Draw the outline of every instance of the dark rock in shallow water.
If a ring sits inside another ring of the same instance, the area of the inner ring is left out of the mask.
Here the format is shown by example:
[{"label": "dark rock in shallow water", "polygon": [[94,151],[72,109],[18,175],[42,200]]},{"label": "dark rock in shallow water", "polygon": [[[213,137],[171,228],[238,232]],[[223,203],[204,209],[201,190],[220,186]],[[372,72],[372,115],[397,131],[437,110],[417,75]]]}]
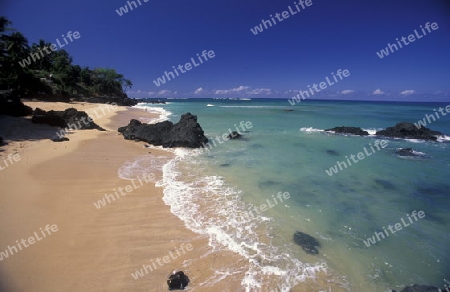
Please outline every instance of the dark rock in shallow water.
[{"label": "dark rock in shallow water", "polygon": [[339,156],[339,153],[337,151],[333,150],[327,150],[327,152],[326,150],[327,154],[334,156]]},{"label": "dark rock in shallow water", "polygon": [[318,254],[319,252],[317,248],[318,247],[320,247],[320,243],[313,237],[307,234],[298,231],[294,234],[293,238],[295,243],[301,246],[303,250],[309,254]]},{"label": "dark rock in shallow water", "polygon": [[270,180],[265,181],[261,182],[257,185],[259,185],[259,188],[265,189],[266,188],[278,185],[281,183],[279,182],[274,181]]},{"label": "dark rock in shallow water", "polygon": [[[408,286],[401,290],[400,292],[436,292],[447,291],[444,289],[441,290],[433,286],[428,286],[415,284],[412,286]],[[392,292],[396,292],[396,290],[392,290]]]},{"label": "dark rock in shallow water", "polygon": [[225,164],[221,164],[218,166],[223,167],[228,167],[231,165],[228,163],[223,163]]},{"label": "dark rock in shallow water", "polygon": [[377,130],[376,135],[396,138],[411,139],[433,140],[434,141],[438,139],[435,137],[443,134],[439,132],[431,130],[425,127],[417,128],[414,124],[406,122],[402,122],[397,124],[393,127],[389,127],[384,130],[378,131]]},{"label": "dark rock in shallow water", "polygon": [[358,127],[350,127],[340,126],[342,127],[337,127],[329,129],[324,130],[327,131],[334,131],[335,133],[344,134],[351,134],[353,135],[366,136],[370,134],[366,131],[365,131]]},{"label": "dark rock in shallow water", "polygon": [[421,152],[416,151],[412,148],[398,148],[395,153],[400,157],[409,157],[424,158],[428,158],[430,157],[426,154]]},{"label": "dark rock in shallow water", "polygon": [[229,139],[238,139],[242,137],[242,135],[235,131],[234,131],[226,137]]},{"label": "dark rock in shallow water", "polygon": [[198,148],[207,143],[208,143],[208,139],[204,135],[204,133],[201,127],[197,122],[197,116],[187,113],[182,115],[180,121],[174,125],[171,121],[166,121],[154,124],[143,124],[139,121],[134,119],[130,121],[129,125],[119,128],[118,131],[123,135],[125,139],[130,140],[143,141],[156,146],[162,145],[164,148],[177,147]]},{"label": "dark rock in shallow water", "polygon": [[184,290],[184,289],[188,284],[190,282],[188,276],[183,273],[185,272],[180,271],[179,272],[175,272],[169,276],[167,282],[169,290]]},{"label": "dark rock in shallow water", "polygon": [[264,146],[260,144],[252,144],[250,147],[254,149],[259,149],[264,148]]},{"label": "dark rock in shallow water", "polygon": [[411,148],[400,148],[396,150],[396,154],[398,154],[400,156],[417,156],[414,154],[414,150]]},{"label": "dark rock in shallow water", "polygon": [[379,179],[375,179],[375,182],[379,185],[380,185],[385,189],[396,189],[395,185],[391,182],[387,180]]}]

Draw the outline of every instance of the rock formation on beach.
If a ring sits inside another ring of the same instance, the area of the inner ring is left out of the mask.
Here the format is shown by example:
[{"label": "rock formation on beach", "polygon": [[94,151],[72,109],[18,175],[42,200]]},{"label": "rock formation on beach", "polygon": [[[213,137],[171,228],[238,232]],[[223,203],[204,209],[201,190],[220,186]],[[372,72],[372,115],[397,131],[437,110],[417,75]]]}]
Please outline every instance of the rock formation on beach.
[{"label": "rock formation on beach", "polygon": [[304,251],[309,254],[318,254],[319,252],[317,248],[320,247],[320,243],[313,237],[305,233],[297,231],[294,235],[293,238],[295,243],[301,246]]},{"label": "rock formation on beach", "polygon": [[12,91],[0,94],[0,115],[5,115],[17,117],[26,116],[32,115],[32,111],[31,107],[24,105],[21,101],[17,92],[18,91]]},{"label": "rock formation on beach", "polygon": [[204,136],[204,132],[200,125],[197,122],[197,116],[191,114],[191,113],[182,114],[180,121],[174,125],[171,121],[166,121],[154,124],[144,124],[135,119],[131,120],[127,126],[121,127],[117,130],[128,140],[132,140],[143,141],[156,146],[162,146],[166,148],[178,147],[195,148],[199,148],[204,144],[208,143],[208,139]]},{"label": "rock formation on beach", "polygon": [[351,134],[353,135],[366,136],[370,134],[366,131],[365,131],[358,127],[352,127],[340,126],[342,127],[337,127],[329,129],[324,130],[327,131],[334,131],[335,133],[344,134]]},{"label": "rock formation on beach", "polygon": [[438,135],[442,135],[442,133],[435,131],[429,129],[424,127],[418,128],[413,124],[408,122],[401,122],[392,127],[389,127],[384,130],[378,131],[376,133],[377,136],[382,136],[395,138],[412,139],[431,140],[435,141]]},{"label": "rock formation on beach", "polygon": [[181,271],[176,272],[174,271],[169,277],[167,281],[168,286],[169,290],[184,290],[184,289],[188,284],[190,281],[187,275],[183,274],[185,273]]},{"label": "rock formation on beach", "polygon": [[63,111],[49,111],[47,112],[37,107],[33,114],[32,121],[33,123],[42,124],[47,124],[51,126],[55,126],[59,127],[64,128],[68,127],[74,129],[95,129],[103,131],[105,130],[98,125],[83,111],[79,111],[74,108],[69,108]]}]

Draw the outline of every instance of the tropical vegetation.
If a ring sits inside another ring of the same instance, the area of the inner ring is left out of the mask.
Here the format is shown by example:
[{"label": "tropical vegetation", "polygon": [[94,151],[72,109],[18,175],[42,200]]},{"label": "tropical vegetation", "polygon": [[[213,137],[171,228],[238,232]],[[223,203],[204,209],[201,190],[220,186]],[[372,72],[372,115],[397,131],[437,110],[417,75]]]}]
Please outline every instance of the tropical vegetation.
[{"label": "tropical vegetation", "polygon": [[[23,97],[45,95],[74,96],[87,96],[94,97],[98,96],[121,97],[126,97],[125,90],[132,87],[132,82],[111,68],[96,68],[92,69],[73,64],[73,59],[66,50],[62,49],[45,53],[44,48],[49,48],[52,44],[42,39],[30,45],[25,36],[11,27],[11,23],[6,17],[0,16],[0,90],[15,90]],[[41,57],[27,64],[22,61],[28,58],[33,54]]]}]

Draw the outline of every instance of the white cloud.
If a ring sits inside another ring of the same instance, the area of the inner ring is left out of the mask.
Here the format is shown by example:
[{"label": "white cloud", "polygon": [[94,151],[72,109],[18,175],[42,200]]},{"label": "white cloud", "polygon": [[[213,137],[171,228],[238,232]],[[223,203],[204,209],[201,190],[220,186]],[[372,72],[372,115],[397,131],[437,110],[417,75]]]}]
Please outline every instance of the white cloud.
[{"label": "white cloud", "polygon": [[400,95],[410,95],[416,93],[414,90],[405,90],[401,92]]},{"label": "white cloud", "polygon": [[240,87],[224,90],[217,90],[216,89],[215,94],[221,94],[238,93],[243,93],[241,92],[250,88],[249,86],[238,86]]},{"label": "white cloud", "polygon": [[272,93],[271,89],[263,88],[256,88],[258,89],[254,89],[246,93],[254,95],[261,94],[272,94]]},{"label": "white cloud", "polygon": [[172,92],[169,90],[162,90],[157,93],[159,95],[169,94]]},{"label": "white cloud", "polygon": [[350,94],[356,92],[353,90],[344,90],[340,92],[341,95],[345,95]]},{"label": "white cloud", "polygon": [[201,87],[200,87],[196,89],[194,93],[195,94],[201,94],[205,92],[205,90]]},{"label": "white cloud", "polygon": [[151,95],[157,94],[154,92],[149,92],[146,94]]},{"label": "white cloud", "polygon": [[232,91],[235,92],[240,92],[251,88],[248,86],[240,86],[237,88],[233,88]]},{"label": "white cloud", "polygon": [[252,95],[267,94],[271,94],[273,93],[271,89],[265,88],[257,88],[253,89],[249,86],[239,86],[239,87],[223,90],[215,90],[214,93],[217,94],[243,94]]},{"label": "white cloud", "polygon": [[386,93],[380,90],[382,89],[377,89],[371,94],[376,95],[381,95]]}]

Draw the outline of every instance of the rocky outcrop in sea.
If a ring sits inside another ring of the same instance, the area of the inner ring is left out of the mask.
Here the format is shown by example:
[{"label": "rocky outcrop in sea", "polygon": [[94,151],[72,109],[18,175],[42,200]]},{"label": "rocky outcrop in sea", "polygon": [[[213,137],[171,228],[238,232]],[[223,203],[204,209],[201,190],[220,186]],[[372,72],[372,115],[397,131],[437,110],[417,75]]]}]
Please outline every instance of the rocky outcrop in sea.
[{"label": "rocky outcrop in sea", "polygon": [[431,140],[436,141],[438,136],[443,134],[437,131],[434,131],[424,127],[417,128],[414,124],[407,122],[401,122],[392,127],[389,127],[384,130],[378,131],[376,133],[377,136],[381,136],[395,138],[412,139]]},{"label": "rocky outcrop in sea", "polygon": [[342,127],[337,127],[329,129],[326,129],[327,132],[332,131],[339,134],[349,134],[353,135],[366,136],[370,134],[366,131],[365,131],[358,127],[352,127],[340,126]]}]

